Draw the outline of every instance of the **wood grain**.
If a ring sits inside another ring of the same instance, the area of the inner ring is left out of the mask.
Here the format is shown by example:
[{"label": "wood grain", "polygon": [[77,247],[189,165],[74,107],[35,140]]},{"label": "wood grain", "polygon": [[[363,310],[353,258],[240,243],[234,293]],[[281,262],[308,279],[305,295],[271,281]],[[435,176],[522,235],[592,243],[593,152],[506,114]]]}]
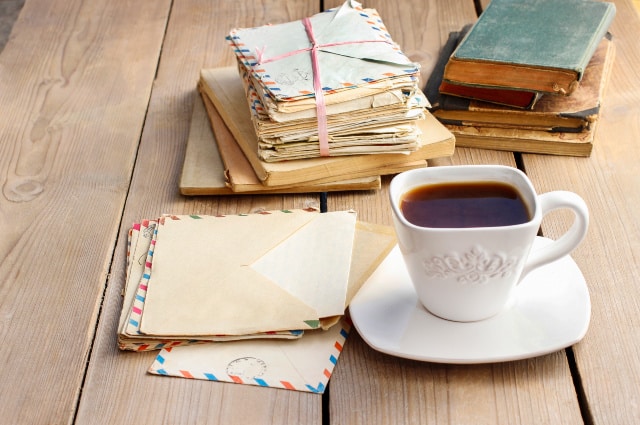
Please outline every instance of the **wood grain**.
[{"label": "wood grain", "polygon": [[[590,229],[586,239],[572,255],[583,272],[589,287],[592,303],[592,325],[584,340],[575,346],[576,360],[593,424],[617,424],[636,423],[640,417],[640,361],[636,346],[640,336],[640,303],[635,295],[640,274],[640,225],[638,219],[638,206],[640,202],[640,146],[637,141],[640,130],[640,87],[637,82],[637,68],[640,61],[640,18],[630,1],[616,1],[617,13],[611,29],[617,52],[611,79],[604,98],[599,126],[591,157],[584,160],[534,155],[523,156],[527,172],[540,192],[563,189],[577,192],[584,198],[590,208],[591,220]],[[543,222],[543,233],[552,238],[557,237],[572,220],[570,216]]]},{"label": "wood grain", "polygon": [[103,2],[77,0],[27,1],[13,30],[11,39],[0,56],[0,171],[0,230],[0,374],[3,423],[70,423],[74,415],[112,255],[159,55],[170,1],[158,1],[152,6],[118,0]]},{"label": "wood grain", "polygon": [[[582,419],[566,356],[563,351],[525,361],[488,365],[461,366],[433,364],[403,360],[375,352],[353,330],[335,370],[330,385],[330,423],[335,424],[368,424],[372,423],[399,424],[582,424]],[[473,2],[439,2],[431,1],[426,4],[413,2],[401,8],[386,2],[368,1],[367,6],[374,7],[379,11],[393,38],[407,51],[412,51],[416,57],[424,58],[427,68],[450,32],[475,19]],[[329,194],[328,204],[330,210],[352,208],[358,212],[361,220],[391,225],[391,213],[388,203],[388,177],[381,191],[364,194],[353,193]],[[502,164],[515,166],[514,154],[504,152],[457,148],[454,157],[430,161],[430,166],[472,164]]]},{"label": "wood grain", "polygon": [[330,384],[330,415],[332,424],[487,424],[582,424],[568,368],[562,366],[566,361],[564,353],[559,352],[540,358],[500,364],[476,365],[451,365],[426,363],[402,359],[377,352],[368,347],[356,332],[351,333]]},{"label": "wood grain", "polygon": [[[523,155],[524,168],[540,192],[566,188],[582,195],[591,209],[592,223],[588,237],[572,255],[585,275],[592,296],[592,322],[587,336],[569,352],[575,356],[577,376],[571,376],[570,359],[564,351],[529,360],[489,365],[443,365],[411,361],[377,353],[352,330],[324,396],[290,391],[147,375],[155,354],[117,351],[116,330],[121,304],[127,230],[133,221],[169,213],[244,213],[267,209],[318,206],[317,194],[182,197],[178,186],[200,68],[233,65],[234,57],[223,38],[232,27],[291,21],[340,4],[343,0],[309,1],[288,0],[256,1],[207,0],[161,1],[27,0],[0,59],[0,365],[1,424],[127,424],[131,423],[240,424],[371,424],[620,424],[635,423],[640,417],[640,359],[635,348],[640,337],[636,283],[639,279],[640,226],[636,217],[640,198],[640,109],[636,70],[640,61],[640,16],[633,7],[637,0],[614,0],[619,11],[612,27],[618,52],[591,158]],[[475,19],[473,0],[409,0],[398,2],[371,0],[363,4],[378,9],[395,41],[420,65],[425,80],[448,33]],[[380,191],[329,193],[329,210],[356,209],[362,221],[391,225],[388,197],[388,177]],[[512,153],[459,148],[453,157],[430,161],[430,166],[454,164],[517,164]],[[572,218],[556,212],[556,218],[543,224],[542,233],[552,238],[560,234]]]},{"label": "wood grain", "polygon": [[317,12],[312,2],[212,2],[207,0],[174,1],[164,43],[160,63],[141,141],[139,153],[122,225],[93,353],[78,413],[78,422],[84,424],[96,423],[125,424],[138,417],[145,423],[214,424],[239,424],[322,423],[322,400],[320,395],[284,390],[271,390],[251,386],[155,376],[145,373],[157,353],[122,353],[116,349],[116,328],[121,305],[120,291],[123,283],[126,246],[126,231],[133,221],[157,216],[163,213],[188,214],[248,213],[263,209],[301,208],[318,203],[318,195],[305,195],[197,197],[191,198],[179,195],[178,185],[199,73],[202,68],[233,65],[234,58],[224,38],[233,26],[248,27],[299,19]]}]

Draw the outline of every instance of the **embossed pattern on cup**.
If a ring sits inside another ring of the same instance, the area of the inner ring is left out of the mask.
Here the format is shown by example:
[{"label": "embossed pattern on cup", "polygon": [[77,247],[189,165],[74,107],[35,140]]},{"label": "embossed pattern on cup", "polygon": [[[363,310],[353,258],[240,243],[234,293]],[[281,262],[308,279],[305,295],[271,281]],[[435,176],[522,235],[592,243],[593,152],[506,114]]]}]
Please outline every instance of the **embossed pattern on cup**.
[{"label": "embossed pattern on cup", "polygon": [[500,253],[493,253],[488,251],[480,245],[474,245],[471,249],[465,252],[452,252],[441,255],[437,255],[422,259],[422,263],[425,275],[428,277],[436,277],[440,278],[453,277],[458,282],[464,285],[480,285],[489,283],[492,279],[497,277],[502,278],[513,276],[517,262],[517,258]]},{"label": "embossed pattern on cup", "polygon": [[[397,175],[392,181],[390,187],[390,198],[395,229],[406,266],[420,300],[424,307],[432,313],[443,318],[458,321],[474,321],[488,318],[502,311],[508,304],[513,292],[524,275],[535,268],[566,255],[578,245],[587,232],[588,214],[587,207],[579,196],[570,192],[558,191],[537,195],[530,180],[520,171],[512,167],[498,166],[475,166],[460,166],[438,167],[413,170]],[[400,205],[401,196],[407,191],[419,185],[452,182],[498,181],[511,184],[518,190],[531,214],[531,220],[521,224],[493,227],[449,228],[432,228],[416,226],[403,217]],[[540,227],[543,216],[556,208],[568,208],[574,211],[576,218],[572,227],[561,238],[539,252],[530,254],[531,247]]]}]

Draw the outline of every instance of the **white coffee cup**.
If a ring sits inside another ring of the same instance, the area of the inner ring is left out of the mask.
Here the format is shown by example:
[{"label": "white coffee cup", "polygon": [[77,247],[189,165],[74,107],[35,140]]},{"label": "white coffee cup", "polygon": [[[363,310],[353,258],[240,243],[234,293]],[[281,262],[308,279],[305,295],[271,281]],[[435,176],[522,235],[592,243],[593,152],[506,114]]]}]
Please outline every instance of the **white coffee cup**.
[{"label": "white coffee cup", "polygon": [[[517,168],[495,165],[462,165],[422,168],[400,173],[390,183],[390,198],[395,229],[399,246],[420,302],[430,313],[445,319],[464,322],[483,320],[498,314],[505,308],[518,284],[530,271],[567,255],[582,241],[587,231],[589,219],[588,209],[583,199],[573,192],[563,191],[554,191],[538,195],[528,177]],[[521,224],[491,227],[470,227],[448,228],[424,227],[413,224],[406,219],[401,209],[402,197],[409,191],[421,186],[454,182],[502,182],[514,186],[521,196],[529,212],[530,220]],[[574,223],[561,237],[550,244],[532,252],[531,249],[543,218],[549,211],[567,207],[575,213]]]}]

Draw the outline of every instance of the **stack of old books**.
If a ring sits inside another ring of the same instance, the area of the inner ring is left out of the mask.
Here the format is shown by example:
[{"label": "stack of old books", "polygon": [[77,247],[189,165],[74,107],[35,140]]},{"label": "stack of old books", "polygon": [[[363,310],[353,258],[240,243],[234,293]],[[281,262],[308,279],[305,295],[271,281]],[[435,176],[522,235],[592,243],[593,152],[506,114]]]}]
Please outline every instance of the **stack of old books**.
[{"label": "stack of old books", "polygon": [[614,46],[608,29],[615,14],[615,6],[611,3],[586,0],[492,0],[476,23],[450,35],[425,91],[432,104],[431,112],[455,134],[458,146],[561,155],[590,156],[605,87],[609,77],[614,57]]},{"label": "stack of old books", "polygon": [[[419,87],[419,64],[412,62],[391,38],[376,10],[362,8],[359,3],[349,0],[340,7],[304,19],[282,24],[231,30],[228,40],[238,62],[233,68],[202,69],[199,88],[225,170],[226,184],[233,192],[290,191],[323,191],[379,187],[380,176],[427,165],[426,160],[453,154],[455,140],[452,134],[428,112],[429,102]],[[254,175],[254,185],[241,184],[236,164],[229,153],[231,149],[241,152],[245,165],[249,165]],[[362,179],[374,182],[367,187],[362,186]]]}]

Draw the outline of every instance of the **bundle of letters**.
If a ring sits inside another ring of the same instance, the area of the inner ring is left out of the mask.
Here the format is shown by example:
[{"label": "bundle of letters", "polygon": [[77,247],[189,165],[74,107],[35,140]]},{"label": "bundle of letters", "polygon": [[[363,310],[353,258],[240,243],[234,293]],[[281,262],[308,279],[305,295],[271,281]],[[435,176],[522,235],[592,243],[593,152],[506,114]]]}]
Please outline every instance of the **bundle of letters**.
[{"label": "bundle of letters", "polygon": [[418,86],[419,65],[411,61],[391,38],[375,9],[363,9],[356,1],[347,1],[340,7],[301,20],[275,25],[231,30],[228,39],[236,55],[239,72],[243,82],[259,144],[259,155],[262,160],[270,162],[327,156],[385,153],[408,153],[417,150],[420,145],[419,121],[424,119],[428,101]]}]

